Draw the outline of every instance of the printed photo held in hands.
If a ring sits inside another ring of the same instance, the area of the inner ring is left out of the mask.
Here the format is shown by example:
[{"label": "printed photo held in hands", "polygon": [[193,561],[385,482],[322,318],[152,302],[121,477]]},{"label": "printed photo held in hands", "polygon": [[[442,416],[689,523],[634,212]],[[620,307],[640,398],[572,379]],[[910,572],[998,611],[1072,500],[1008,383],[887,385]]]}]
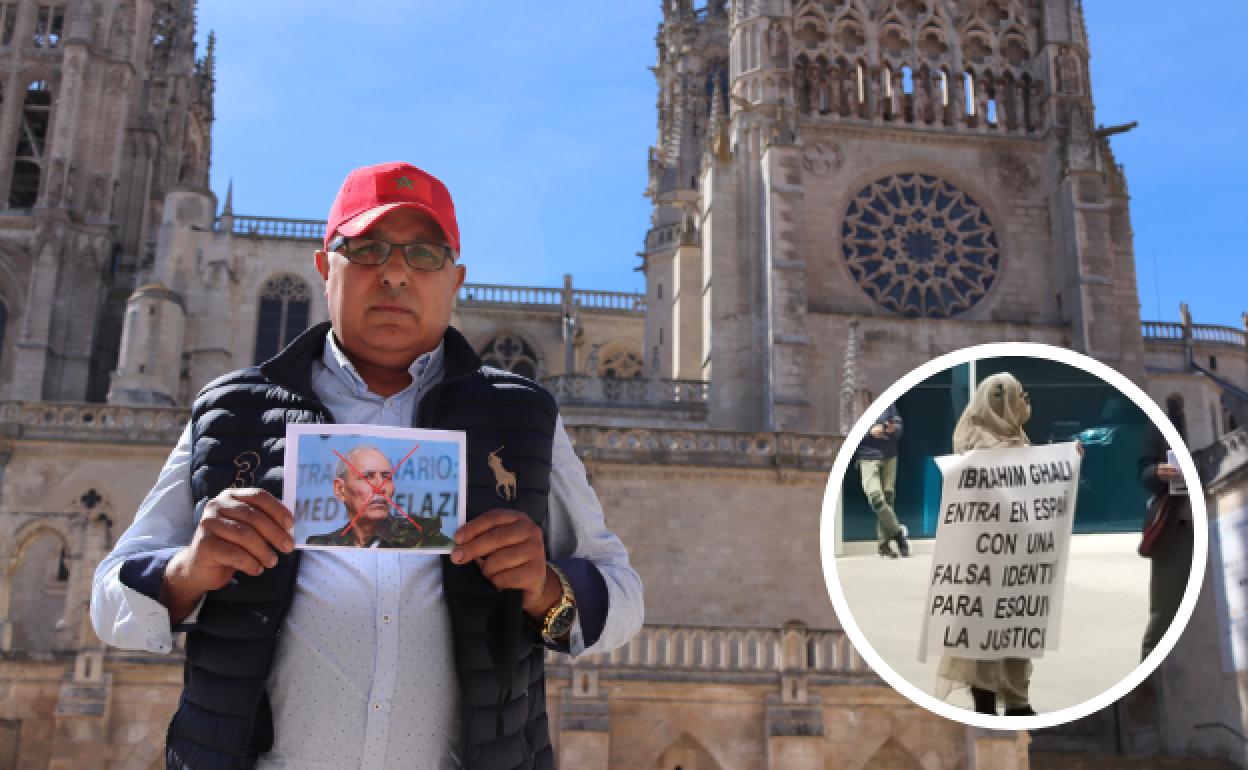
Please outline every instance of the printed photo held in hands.
[{"label": "printed photo held in hands", "polygon": [[464,517],[464,481],[461,474],[466,440],[461,431],[438,431],[359,425],[294,425],[287,425],[286,478],[294,480],[285,486],[283,501],[295,517],[291,533],[297,546],[308,548],[396,548],[448,554],[454,545],[453,537]]}]

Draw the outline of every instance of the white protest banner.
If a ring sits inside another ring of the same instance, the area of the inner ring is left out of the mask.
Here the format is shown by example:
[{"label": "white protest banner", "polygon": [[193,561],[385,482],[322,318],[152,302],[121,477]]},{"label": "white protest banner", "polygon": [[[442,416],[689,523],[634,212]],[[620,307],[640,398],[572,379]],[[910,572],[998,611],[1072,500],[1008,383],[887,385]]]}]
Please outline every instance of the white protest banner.
[{"label": "white protest banner", "polygon": [[1010,449],[988,449],[934,458],[943,475],[941,502],[918,660],[925,662],[930,651],[968,659],[1036,658],[1057,647],[1062,597],[1081,460],[1075,442]]}]

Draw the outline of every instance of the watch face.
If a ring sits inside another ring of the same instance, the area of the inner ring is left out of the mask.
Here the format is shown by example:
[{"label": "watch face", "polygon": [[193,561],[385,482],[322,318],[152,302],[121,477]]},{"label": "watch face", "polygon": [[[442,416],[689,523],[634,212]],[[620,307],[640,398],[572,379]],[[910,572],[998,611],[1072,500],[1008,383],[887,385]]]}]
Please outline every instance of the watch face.
[{"label": "watch face", "polygon": [[554,639],[561,638],[569,633],[576,617],[576,610],[574,605],[568,604],[559,609],[549,623],[549,636]]}]

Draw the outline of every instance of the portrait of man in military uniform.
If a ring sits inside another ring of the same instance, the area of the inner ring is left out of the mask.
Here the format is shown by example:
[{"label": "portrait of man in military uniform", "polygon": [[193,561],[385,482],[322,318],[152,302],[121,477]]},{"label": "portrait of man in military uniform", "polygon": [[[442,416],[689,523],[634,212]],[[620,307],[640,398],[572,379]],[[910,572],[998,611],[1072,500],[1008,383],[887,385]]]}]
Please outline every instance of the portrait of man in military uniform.
[{"label": "portrait of man in military uniform", "polygon": [[332,490],[345,509],[347,524],[330,532],[308,536],[306,545],[328,546],[394,548],[450,548],[453,540],[441,531],[441,518],[436,515],[430,517],[414,516],[395,504],[395,470],[391,461],[380,449],[368,444],[359,444],[339,456]]}]

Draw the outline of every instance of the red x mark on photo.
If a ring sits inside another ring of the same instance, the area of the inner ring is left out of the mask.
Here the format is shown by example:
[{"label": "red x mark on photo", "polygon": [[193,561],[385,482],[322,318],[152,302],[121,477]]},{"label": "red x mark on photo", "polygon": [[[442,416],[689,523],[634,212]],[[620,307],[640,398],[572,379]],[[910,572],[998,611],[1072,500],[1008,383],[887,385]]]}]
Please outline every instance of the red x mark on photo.
[{"label": "red x mark on photo", "polygon": [[[368,480],[366,476],[357,469],[340,453],[335,449],[330,450],[361,480],[365,481],[373,492],[385,498],[392,507],[400,511],[417,531],[423,532],[423,528],[400,506],[388,495],[383,491],[384,479],[375,484]],[[418,448],[420,444],[414,444],[409,452],[393,467],[392,474],[397,472],[400,467],[405,463]],[[360,509],[340,534],[344,535],[352,529],[364,509]]]}]

